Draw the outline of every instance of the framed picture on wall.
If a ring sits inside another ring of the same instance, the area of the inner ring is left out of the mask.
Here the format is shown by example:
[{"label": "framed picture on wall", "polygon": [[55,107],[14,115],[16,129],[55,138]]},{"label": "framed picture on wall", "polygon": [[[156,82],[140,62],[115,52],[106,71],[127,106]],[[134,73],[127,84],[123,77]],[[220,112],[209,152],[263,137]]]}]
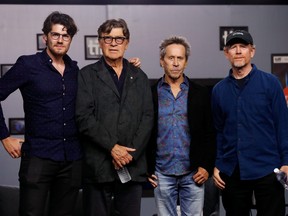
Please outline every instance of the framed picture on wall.
[{"label": "framed picture on wall", "polygon": [[1,77],[14,65],[12,64],[1,64],[1,73],[0,71],[1,75],[0,77]]},{"label": "framed picture on wall", "polygon": [[84,35],[84,40],[85,46],[84,44],[85,52],[85,60],[97,60],[101,58],[102,54],[102,52],[99,46],[98,40],[98,36],[96,35],[86,35],[85,37]]},{"label": "framed picture on wall", "polygon": [[37,34],[36,35],[37,49],[38,50],[44,50],[46,47],[46,45],[43,38],[43,34],[41,33]]},{"label": "framed picture on wall", "polygon": [[288,107],[288,53],[284,54],[271,54],[271,72],[278,77],[281,83]]},{"label": "framed picture on wall", "polygon": [[9,118],[9,130],[11,135],[24,135],[25,131],[25,122],[24,118]]},{"label": "framed picture on wall", "polygon": [[229,34],[236,30],[244,30],[248,32],[248,26],[220,26],[219,34],[220,46],[220,50],[223,50],[224,46],[226,43],[226,39]]}]

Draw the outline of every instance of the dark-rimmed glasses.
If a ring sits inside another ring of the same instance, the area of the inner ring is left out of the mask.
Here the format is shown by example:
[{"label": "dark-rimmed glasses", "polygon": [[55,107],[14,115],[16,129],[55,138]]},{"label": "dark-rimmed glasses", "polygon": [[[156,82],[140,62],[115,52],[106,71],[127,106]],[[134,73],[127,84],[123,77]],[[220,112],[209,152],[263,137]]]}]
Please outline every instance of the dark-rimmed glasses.
[{"label": "dark-rimmed glasses", "polygon": [[51,36],[52,39],[55,40],[59,40],[60,36],[62,36],[62,39],[65,41],[70,41],[71,40],[71,36],[68,34],[62,34],[55,32],[50,32]]},{"label": "dark-rimmed glasses", "polygon": [[106,44],[110,44],[114,41],[112,40],[115,40],[115,43],[118,45],[124,44],[123,43],[126,38],[127,37],[122,36],[124,37],[118,36],[120,37],[103,36],[104,37],[99,37],[99,39],[103,39]]}]

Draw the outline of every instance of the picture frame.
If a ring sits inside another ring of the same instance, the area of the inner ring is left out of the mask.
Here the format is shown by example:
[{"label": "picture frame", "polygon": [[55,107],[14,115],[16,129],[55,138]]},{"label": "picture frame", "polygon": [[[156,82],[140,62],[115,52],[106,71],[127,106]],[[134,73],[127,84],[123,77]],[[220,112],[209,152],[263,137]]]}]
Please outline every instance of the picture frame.
[{"label": "picture frame", "polygon": [[276,75],[279,79],[283,88],[288,87],[288,53],[283,53],[285,54],[271,54],[271,70],[272,74]]},{"label": "picture frame", "polygon": [[102,54],[102,52],[99,45],[98,40],[98,36],[96,35],[85,35],[84,38],[85,57],[85,60],[97,60],[101,58]]},{"label": "picture frame", "polygon": [[288,53],[278,53],[276,54],[271,54],[271,71],[279,80],[283,89],[287,105],[288,108]]},{"label": "picture frame", "polygon": [[0,73],[1,76],[0,77],[4,76],[4,74],[14,65],[12,64],[1,64],[1,75]]},{"label": "picture frame", "polygon": [[41,33],[37,33],[39,34],[36,34],[37,50],[39,50],[40,51],[45,49],[46,47],[45,40],[44,42],[43,35],[45,34]]},{"label": "picture frame", "polygon": [[223,50],[224,46],[226,43],[226,39],[229,34],[236,30],[244,30],[248,32],[248,26],[220,26],[219,31],[220,50]]},{"label": "picture frame", "polygon": [[8,119],[9,123],[9,131],[11,135],[24,135],[25,131],[25,119],[23,118],[10,118]]}]

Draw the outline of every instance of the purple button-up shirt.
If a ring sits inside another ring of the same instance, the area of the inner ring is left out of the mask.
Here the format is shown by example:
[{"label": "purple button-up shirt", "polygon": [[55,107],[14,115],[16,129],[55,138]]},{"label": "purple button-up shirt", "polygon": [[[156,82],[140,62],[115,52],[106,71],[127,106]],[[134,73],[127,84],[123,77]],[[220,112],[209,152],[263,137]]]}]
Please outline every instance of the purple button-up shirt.
[{"label": "purple button-up shirt", "polygon": [[180,86],[181,90],[178,94],[176,98],[173,95],[170,87],[163,79],[159,82],[158,87],[159,112],[158,121],[158,134],[157,141],[156,164],[156,170],[161,173],[169,175],[180,175],[185,174],[191,171],[190,166],[189,152],[190,150],[190,137],[187,114],[187,108],[188,92],[189,84],[187,79],[185,76],[185,80]]},{"label": "purple button-up shirt", "polygon": [[[22,146],[22,154],[24,155],[50,159],[57,161],[71,161],[80,159],[82,155],[81,147],[78,141],[76,124],[75,119],[75,102],[77,90],[77,74],[79,69],[76,62],[71,60],[68,56],[64,56],[65,65],[65,69],[63,77],[52,65],[52,61],[44,49],[43,52],[28,56],[21,56],[14,65],[0,80],[0,101],[4,100],[15,90],[19,89],[23,98],[25,117],[25,141]],[[2,109],[0,103],[0,140],[9,136],[9,132],[6,126],[3,115]]]}]

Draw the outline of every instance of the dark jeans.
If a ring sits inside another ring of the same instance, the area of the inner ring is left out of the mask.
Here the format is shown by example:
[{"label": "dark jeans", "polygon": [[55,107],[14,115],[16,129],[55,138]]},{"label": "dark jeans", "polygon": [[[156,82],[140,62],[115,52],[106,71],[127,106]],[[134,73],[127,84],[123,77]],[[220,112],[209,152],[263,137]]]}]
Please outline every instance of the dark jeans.
[{"label": "dark jeans", "polygon": [[116,181],[111,183],[85,184],[83,188],[83,196],[84,216],[89,216],[140,216],[141,207],[142,187],[142,183],[130,182],[123,184],[119,181],[120,182]]},{"label": "dark jeans", "polygon": [[212,177],[209,177],[207,181],[205,183],[204,203],[203,212],[203,216],[217,216],[219,215],[220,203],[220,192],[218,188],[215,185]]},{"label": "dark jeans", "polygon": [[252,203],[253,192],[255,197],[256,202],[257,216],[285,216],[285,198],[284,189],[282,185],[278,182],[274,173],[268,175],[259,179],[253,180],[239,180],[239,177],[232,176],[230,177],[220,172],[220,176],[225,183],[225,188],[222,192],[222,197],[223,205],[226,211],[226,216],[249,216]]},{"label": "dark jeans", "polygon": [[[43,216],[46,204],[49,203],[48,208],[49,216],[69,216],[73,214],[74,206],[76,205],[77,197],[81,186],[82,166],[82,161],[66,162],[57,162],[45,159],[24,157],[21,160],[19,175],[20,187],[20,206],[19,210],[20,216]],[[49,196],[49,200],[47,200],[48,194]]]}]

